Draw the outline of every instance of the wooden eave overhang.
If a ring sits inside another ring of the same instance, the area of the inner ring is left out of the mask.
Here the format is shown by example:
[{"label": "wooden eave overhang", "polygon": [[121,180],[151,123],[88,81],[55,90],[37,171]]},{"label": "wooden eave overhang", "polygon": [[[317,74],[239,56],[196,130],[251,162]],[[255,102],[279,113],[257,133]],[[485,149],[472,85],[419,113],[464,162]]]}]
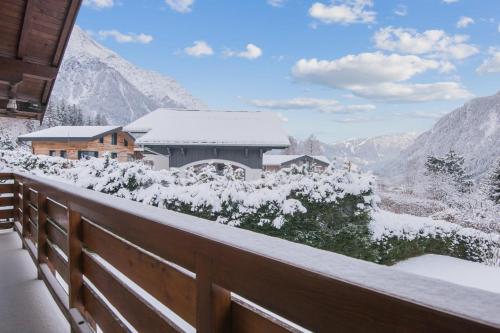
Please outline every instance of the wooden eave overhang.
[{"label": "wooden eave overhang", "polygon": [[77,14],[81,4],[81,0],[0,0],[0,117],[35,119],[42,121],[70,34],[74,25]]}]

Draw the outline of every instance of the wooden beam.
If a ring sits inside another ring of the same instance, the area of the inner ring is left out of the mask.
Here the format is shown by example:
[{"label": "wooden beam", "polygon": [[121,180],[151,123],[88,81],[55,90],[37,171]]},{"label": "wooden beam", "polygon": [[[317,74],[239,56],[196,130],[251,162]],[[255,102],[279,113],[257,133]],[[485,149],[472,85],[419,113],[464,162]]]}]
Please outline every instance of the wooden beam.
[{"label": "wooden beam", "polygon": [[34,5],[33,0],[27,0],[26,3],[22,28],[19,39],[17,53],[17,57],[21,59],[26,55],[26,47],[27,49],[29,31],[30,31],[33,19],[33,7]]},{"label": "wooden beam", "polygon": [[68,7],[64,24],[61,30],[57,47],[52,61],[52,65],[58,67],[60,64],[69,40],[69,37],[73,28],[76,18],[78,12],[82,1],[80,0],[68,0],[71,2]]},{"label": "wooden beam", "polygon": [[19,77],[26,77],[43,80],[51,80],[55,78],[58,71],[57,67],[26,62],[21,60],[2,57],[0,57],[0,82],[7,83],[16,82],[20,82]]}]

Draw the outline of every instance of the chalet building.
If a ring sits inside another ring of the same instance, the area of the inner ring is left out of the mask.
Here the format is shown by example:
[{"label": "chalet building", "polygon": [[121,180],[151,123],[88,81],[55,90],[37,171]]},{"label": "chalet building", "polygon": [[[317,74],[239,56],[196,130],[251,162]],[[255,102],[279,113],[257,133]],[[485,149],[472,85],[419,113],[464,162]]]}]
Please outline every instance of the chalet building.
[{"label": "chalet building", "polygon": [[141,151],[145,159],[154,164],[154,169],[183,168],[201,166],[211,163],[222,169],[226,163],[244,169],[247,179],[257,178],[262,170],[262,161],[264,153],[272,149],[282,149],[289,146],[288,136],[282,127],[281,121],[275,113],[258,112],[182,111],[167,109],[158,109],[124,127],[124,131],[136,138],[136,145]]},{"label": "chalet building", "polygon": [[323,156],[297,155],[269,155],[267,154],[263,156],[263,171],[277,171],[283,168],[287,168],[293,165],[299,165],[297,166],[307,165],[309,170],[319,171],[323,171],[329,166],[330,162],[327,157]]},{"label": "chalet building", "polygon": [[116,158],[122,162],[131,160],[134,156],[134,138],[127,133],[122,131],[122,127],[118,126],[57,126],[17,137],[21,141],[27,141],[31,142],[33,153],[39,155],[57,156],[70,159],[80,159],[86,157],[102,157],[105,152],[109,152],[112,158]]}]

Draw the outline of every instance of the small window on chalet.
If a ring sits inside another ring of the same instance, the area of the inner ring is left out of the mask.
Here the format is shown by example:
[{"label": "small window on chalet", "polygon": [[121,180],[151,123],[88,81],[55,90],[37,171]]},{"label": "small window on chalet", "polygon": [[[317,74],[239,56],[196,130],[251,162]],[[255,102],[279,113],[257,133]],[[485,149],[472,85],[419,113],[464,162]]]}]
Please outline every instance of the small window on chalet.
[{"label": "small window on chalet", "polygon": [[91,157],[98,157],[98,152],[96,151],[78,151],[78,159],[86,158]]},{"label": "small window on chalet", "polygon": [[128,140],[124,139],[124,146],[128,147]]},{"label": "small window on chalet", "polygon": [[67,158],[67,151],[63,150],[61,150],[60,153],[60,157],[65,158]]},{"label": "small window on chalet", "polygon": [[104,142],[104,136],[99,138],[99,143],[103,144]]},{"label": "small window on chalet", "polygon": [[114,159],[118,158],[117,157],[117,153],[116,152],[112,152],[111,154],[111,158]]},{"label": "small window on chalet", "polygon": [[49,150],[49,156],[56,156],[56,151],[54,150]]},{"label": "small window on chalet", "polygon": [[111,144],[113,145],[117,145],[118,137],[117,138],[118,133],[112,133],[112,137]]}]

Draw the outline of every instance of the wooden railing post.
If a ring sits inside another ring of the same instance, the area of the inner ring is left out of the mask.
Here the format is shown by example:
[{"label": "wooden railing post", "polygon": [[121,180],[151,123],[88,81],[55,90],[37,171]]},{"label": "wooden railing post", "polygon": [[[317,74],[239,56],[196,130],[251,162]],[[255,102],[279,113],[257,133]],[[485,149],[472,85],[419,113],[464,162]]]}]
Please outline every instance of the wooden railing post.
[{"label": "wooden railing post", "polygon": [[82,287],[83,283],[82,268],[82,252],[81,229],[81,215],[69,206],[68,209],[68,254],[69,276],[69,308],[78,308],[82,310]]},{"label": "wooden railing post", "polygon": [[37,233],[37,249],[38,271],[38,278],[41,279],[40,264],[47,262],[46,242],[47,236],[46,231],[47,211],[46,213],[47,198],[44,194],[38,191],[37,200],[37,207],[38,211],[37,220],[37,224],[38,228]]},{"label": "wooden railing post", "polygon": [[14,173],[13,176],[14,181],[13,188],[13,195],[14,211],[14,215],[15,221],[21,222],[21,216],[19,212],[20,204],[20,200],[19,191],[20,187],[19,182],[15,177]]},{"label": "wooden railing post", "polygon": [[198,254],[196,258],[196,275],[197,297],[197,323],[196,328],[198,333],[231,332],[231,297],[230,292],[214,284],[212,280],[212,263],[211,258]]},{"label": "wooden railing post", "polygon": [[29,190],[29,186],[27,185],[25,180],[23,181],[22,190],[22,222],[21,220],[22,228],[22,236],[23,250],[25,247],[25,239],[26,239],[28,235],[29,215],[29,197],[30,195]]}]

